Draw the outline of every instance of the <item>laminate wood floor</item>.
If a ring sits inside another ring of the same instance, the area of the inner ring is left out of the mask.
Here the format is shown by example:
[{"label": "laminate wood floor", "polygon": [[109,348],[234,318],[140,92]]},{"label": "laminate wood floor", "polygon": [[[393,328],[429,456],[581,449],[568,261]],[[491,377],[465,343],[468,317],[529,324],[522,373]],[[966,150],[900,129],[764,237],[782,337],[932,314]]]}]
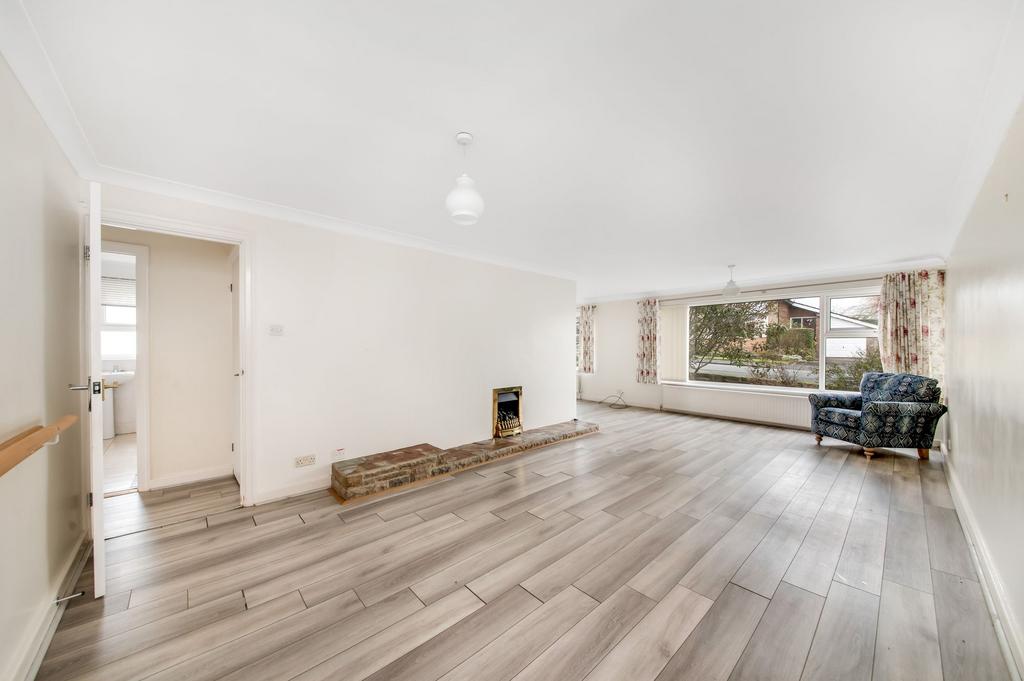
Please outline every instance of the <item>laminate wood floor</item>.
[{"label": "laminate wood floor", "polygon": [[[805,432],[637,409],[617,410],[581,402],[580,417],[600,422],[601,433],[498,462],[391,496],[340,506],[326,492],[252,508],[223,510],[213,502],[205,516],[191,492],[166,500],[151,528],[108,540],[109,573],[106,599],[76,599],[66,611],[37,677],[41,679],[311,679],[451,681],[656,681],[890,679],[1004,681],[1009,679],[939,461],[918,462],[914,454],[881,452],[870,462],[846,444],[826,440],[821,447]],[[178,502],[191,517],[171,523]]]},{"label": "laminate wood floor", "polygon": [[136,489],[138,485],[137,466],[137,440],[135,432],[116,436],[103,440],[104,494],[119,493]]},{"label": "laminate wood floor", "polygon": [[112,495],[104,498],[104,535],[109,539],[142,531],[167,527],[192,520],[202,520],[209,516],[241,507],[239,488],[234,476],[222,478],[168,489]]}]

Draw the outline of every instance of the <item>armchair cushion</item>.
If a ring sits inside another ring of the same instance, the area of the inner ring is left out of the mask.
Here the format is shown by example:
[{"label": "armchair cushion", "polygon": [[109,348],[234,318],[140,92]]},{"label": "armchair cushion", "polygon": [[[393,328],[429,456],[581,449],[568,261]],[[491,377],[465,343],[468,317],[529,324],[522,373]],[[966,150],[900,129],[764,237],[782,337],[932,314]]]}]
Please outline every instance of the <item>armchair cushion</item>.
[{"label": "armchair cushion", "polygon": [[828,409],[840,411],[852,411],[858,415],[862,405],[861,395],[856,393],[835,392],[811,393],[808,397],[812,407],[812,430],[815,434],[841,438],[845,436],[848,428],[855,433],[859,428],[859,417],[857,425],[849,426],[849,419],[834,415],[828,421],[820,418],[822,412]]},{"label": "armchair cushion", "polygon": [[861,411],[857,410],[832,407],[826,407],[819,410],[818,415],[819,420],[828,423],[855,429],[861,428]]}]

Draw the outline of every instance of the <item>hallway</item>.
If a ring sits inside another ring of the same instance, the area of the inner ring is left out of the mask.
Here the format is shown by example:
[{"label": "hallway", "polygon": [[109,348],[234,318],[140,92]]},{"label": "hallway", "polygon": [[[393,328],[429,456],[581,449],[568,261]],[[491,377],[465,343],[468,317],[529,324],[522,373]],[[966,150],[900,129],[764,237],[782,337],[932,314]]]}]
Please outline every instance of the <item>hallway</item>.
[{"label": "hallway", "polygon": [[103,441],[104,453],[104,495],[116,494],[134,490],[138,488],[136,433],[128,433],[110,438]]}]

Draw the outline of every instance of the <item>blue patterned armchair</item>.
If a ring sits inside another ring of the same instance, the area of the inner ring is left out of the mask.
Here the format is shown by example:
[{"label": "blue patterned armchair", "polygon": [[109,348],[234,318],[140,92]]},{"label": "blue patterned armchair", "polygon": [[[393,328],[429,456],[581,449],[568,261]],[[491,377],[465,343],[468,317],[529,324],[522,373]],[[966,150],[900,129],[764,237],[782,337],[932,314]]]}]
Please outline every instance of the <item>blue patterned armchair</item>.
[{"label": "blue patterned armchair", "polygon": [[863,374],[859,393],[813,393],[809,397],[812,408],[812,430],[818,443],[826,436],[860,445],[869,459],[877,447],[896,448],[916,448],[920,458],[927,459],[938,420],[948,409],[939,403],[940,391],[936,380],[918,375],[871,372]]}]

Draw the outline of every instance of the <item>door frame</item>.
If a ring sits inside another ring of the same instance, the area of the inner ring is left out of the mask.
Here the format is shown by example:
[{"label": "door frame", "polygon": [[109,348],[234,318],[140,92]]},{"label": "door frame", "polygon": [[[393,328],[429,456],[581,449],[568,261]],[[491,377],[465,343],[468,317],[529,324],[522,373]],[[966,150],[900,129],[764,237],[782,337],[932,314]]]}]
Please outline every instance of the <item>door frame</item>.
[{"label": "door frame", "polygon": [[239,317],[238,324],[240,374],[237,386],[239,407],[238,426],[241,441],[235,444],[240,450],[239,458],[240,474],[238,478],[241,505],[252,505],[254,492],[253,477],[253,436],[256,426],[255,396],[256,361],[253,337],[253,285],[255,277],[251,236],[244,231],[102,207],[101,225],[237,245],[239,264]]},{"label": "door frame", "polygon": [[102,276],[102,253],[117,253],[135,256],[136,278],[136,358],[135,363],[136,421],[137,490],[141,492],[149,490],[150,476],[150,395],[149,334],[150,330],[149,301],[149,246],[104,240],[101,232],[101,278]]}]

